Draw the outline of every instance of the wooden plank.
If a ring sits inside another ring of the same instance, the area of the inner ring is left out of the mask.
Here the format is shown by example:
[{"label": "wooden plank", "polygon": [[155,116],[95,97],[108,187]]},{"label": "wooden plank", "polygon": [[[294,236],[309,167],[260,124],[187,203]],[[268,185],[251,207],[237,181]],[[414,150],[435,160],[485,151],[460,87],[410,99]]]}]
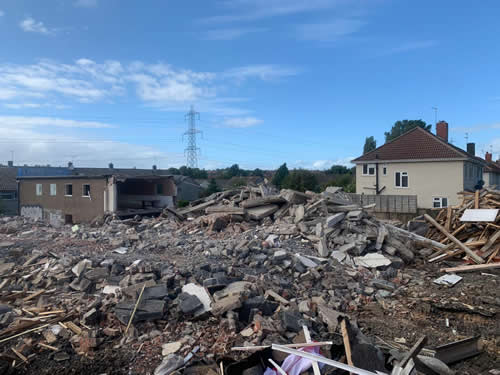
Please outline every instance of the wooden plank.
[{"label": "wooden plank", "polygon": [[352,361],[352,355],[349,337],[346,324],[346,320],[344,318],[341,322],[341,331],[343,339],[344,347],[345,349],[347,362],[349,366],[354,366],[353,362]]},{"label": "wooden plank", "polygon": [[26,302],[37,297],[46,292],[46,290],[44,289],[42,289],[24,298],[23,297],[23,302]]},{"label": "wooden plank", "polygon": [[400,363],[401,368],[406,366],[406,364],[411,360],[409,359],[414,359],[423,348],[425,345],[427,341],[427,337],[426,336],[422,336],[413,346],[410,350],[405,356]]},{"label": "wooden plank", "polygon": [[451,225],[452,213],[452,209],[449,205],[449,207],[447,207],[447,214],[445,228],[448,231],[450,231]]},{"label": "wooden plank", "polygon": [[487,251],[494,245],[496,241],[500,239],[500,230],[497,230],[497,231],[494,235],[490,237],[486,244],[480,249],[481,252],[485,252]]},{"label": "wooden plank", "polygon": [[466,272],[471,272],[484,270],[500,268],[500,262],[496,262],[496,263],[483,264],[477,265],[471,265],[463,266],[448,268],[443,268],[442,267],[441,272],[453,273]]},{"label": "wooden plank", "polygon": [[445,228],[435,221],[432,217],[427,214],[423,214],[427,221],[428,221],[440,231],[449,239],[466,252],[476,263],[480,264],[485,262],[484,259],[483,259],[466,246],[460,241],[455,237],[448,232]]},{"label": "wooden plank", "polygon": [[480,191],[478,190],[475,191],[474,203],[474,207],[475,209],[479,209],[479,195]]},{"label": "wooden plank", "polygon": [[[307,327],[307,326],[304,325],[303,328],[304,336],[306,340],[307,343],[311,343],[312,341],[310,333]],[[321,375],[321,374],[318,363],[316,361],[312,361],[312,364],[314,375]]]}]

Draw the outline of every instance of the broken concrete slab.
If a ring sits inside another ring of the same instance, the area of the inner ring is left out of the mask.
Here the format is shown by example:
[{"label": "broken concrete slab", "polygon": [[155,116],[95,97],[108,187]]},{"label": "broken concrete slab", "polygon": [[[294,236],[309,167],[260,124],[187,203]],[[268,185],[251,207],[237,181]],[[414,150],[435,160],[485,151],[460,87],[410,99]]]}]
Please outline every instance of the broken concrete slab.
[{"label": "broken concrete slab", "polygon": [[336,214],[329,216],[326,219],[326,226],[327,228],[331,228],[333,227],[344,219],[345,215],[344,213],[336,213]]},{"label": "broken concrete slab", "polygon": [[271,215],[279,209],[279,206],[274,204],[269,204],[271,205],[267,205],[255,207],[247,209],[247,213],[250,218],[254,220],[260,220],[267,217]]},{"label": "broken concrete slab", "polygon": [[72,272],[78,277],[88,268],[92,266],[92,262],[88,259],[84,259],[78,263],[72,268]]},{"label": "broken concrete slab", "polygon": [[323,257],[327,257],[329,254],[328,244],[326,239],[327,238],[323,236],[318,243],[317,247],[319,255],[319,256]]},{"label": "broken concrete slab", "polygon": [[218,300],[212,304],[212,311],[211,311],[214,316],[219,316],[227,312],[232,310],[239,309],[242,305],[241,297],[237,295],[231,295],[233,296],[228,296]]},{"label": "broken concrete slab", "polygon": [[391,260],[381,254],[377,253],[369,253],[364,256],[353,257],[353,259],[356,265],[368,268],[375,268],[387,266],[391,264]]},{"label": "broken concrete slab", "polygon": [[182,292],[187,294],[194,295],[202,302],[203,308],[196,312],[196,317],[207,312],[211,311],[212,300],[209,294],[204,287],[193,283],[189,283],[182,287]]}]

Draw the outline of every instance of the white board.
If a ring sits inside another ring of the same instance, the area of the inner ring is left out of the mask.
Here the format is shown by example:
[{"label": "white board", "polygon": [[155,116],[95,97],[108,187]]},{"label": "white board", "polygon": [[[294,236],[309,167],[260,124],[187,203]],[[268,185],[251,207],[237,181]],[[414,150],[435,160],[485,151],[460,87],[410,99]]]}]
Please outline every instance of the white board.
[{"label": "white board", "polygon": [[493,222],[495,221],[499,211],[499,209],[466,209],[460,220],[463,222]]}]

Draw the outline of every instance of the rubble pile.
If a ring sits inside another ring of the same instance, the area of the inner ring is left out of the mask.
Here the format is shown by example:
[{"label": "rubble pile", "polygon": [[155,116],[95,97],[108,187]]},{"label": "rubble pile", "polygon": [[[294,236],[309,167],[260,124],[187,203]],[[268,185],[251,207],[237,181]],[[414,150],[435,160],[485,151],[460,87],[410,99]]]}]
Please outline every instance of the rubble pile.
[{"label": "rubble pile", "polygon": [[[474,193],[468,192],[459,193],[464,197],[460,206],[444,208],[440,210],[435,218],[425,215],[412,221],[410,225],[416,228],[428,238],[439,243],[439,247],[434,246],[434,251],[429,254],[428,259],[429,263],[440,262],[448,259],[463,258],[467,264],[478,264],[468,268],[470,270],[484,270],[500,267],[500,190],[482,189]],[[427,221],[431,225],[425,225]]]},{"label": "rubble pile", "polygon": [[[266,367],[285,365],[284,359],[313,339],[310,353],[335,362],[342,362],[356,369],[396,374],[415,365],[426,375],[438,366],[446,373],[454,372],[429,349],[417,356],[422,348],[409,349],[422,335],[408,337],[408,345],[383,342],[367,334],[359,317],[377,306],[384,311],[400,311],[402,298],[426,288],[423,276],[412,276],[405,270],[436,242],[375,219],[368,211],[370,207],[359,207],[346,200],[341,192],[331,189],[321,194],[283,191],[278,194],[261,187],[221,193],[183,210],[166,210],[161,217],[118,220],[108,217],[96,226],[79,225],[56,228],[23,218],[0,218],[0,369],[44,373],[40,368],[69,369],[83,362],[87,371],[98,373],[144,373],[167,374],[181,367],[186,374],[206,373],[263,373]],[[122,357],[123,368],[116,368],[97,360],[111,354]],[[489,301],[489,308],[476,308],[493,321],[497,310]],[[331,367],[321,365],[321,373],[334,373]],[[223,223],[215,225],[219,217],[224,217]]]}]

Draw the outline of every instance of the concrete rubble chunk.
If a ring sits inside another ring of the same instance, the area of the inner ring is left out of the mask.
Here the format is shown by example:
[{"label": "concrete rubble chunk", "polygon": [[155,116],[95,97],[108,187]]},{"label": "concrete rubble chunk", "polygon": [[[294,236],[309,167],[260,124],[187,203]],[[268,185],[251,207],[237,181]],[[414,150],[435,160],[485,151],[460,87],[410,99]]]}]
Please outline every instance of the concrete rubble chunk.
[{"label": "concrete rubble chunk", "polygon": [[242,305],[241,297],[237,295],[233,295],[231,296],[225,297],[216,301],[216,302],[212,304],[212,314],[215,316],[219,316],[227,312],[232,310],[239,309]]},{"label": "concrete rubble chunk", "polygon": [[260,206],[247,209],[247,213],[250,218],[256,220],[260,220],[267,217],[271,215],[279,209],[279,206],[274,204],[270,204],[268,205]]},{"label": "concrete rubble chunk", "polygon": [[76,264],[72,269],[73,274],[75,274],[78,278],[88,267],[89,269],[92,265],[92,262],[88,259],[84,259]]},{"label": "concrete rubble chunk", "polygon": [[357,266],[360,266],[368,268],[375,268],[387,266],[391,264],[391,262],[388,258],[381,254],[375,253],[369,253],[364,256],[354,257],[354,261]]},{"label": "concrete rubble chunk", "polygon": [[313,261],[312,260],[297,253],[296,252],[295,256],[298,261],[304,266],[308,268],[314,268],[318,266],[318,264]]},{"label": "concrete rubble chunk", "polygon": [[211,306],[212,300],[209,294],[204,287],[193,283],[183,285],[182,292],[185,293],[196,296],[202,304],[202,307],[197,311],[195,315],[198,316],[211,311]]},{"label": "concrete rubble chunk", "polygon": [[345,213],[336,213],[336,214],[329,216],[326,219],[326,227],[328,228],[332,228],[337,224],[341,222],[344,218],[345,217]]},{"label": "concrete rubble chunk", "polygon": [[352,211],[349,211],[346,216],[347,220],[352,221],[358,221],[362,219],[363,215],[363,211],[361,210],[356,210]]},{"label": "concrete rubble chunk", "polygon": [[294,223],[296,223],[296,224],[300,222],[304,219],[305,211],[304,205],[301,204],[296,207],[295,214]]},{"label": "concrete rubble chunk", "polygon": [[162,345],[162,354],[163,356],[167,356],[170,354],[176,353],[177,351],[181,349],[182,345],[183,344],[179,341],[177,341],[175,342],[167,343]]},{"label": "concrete rubble chunk", "polygon": [[325,325],[326,324],[328,327],[328,332],[332,333],[336,332],[339,323],[338,319],[342,316],[342,314],[330,308],[323,304],[319,304],[318,307],[318,315]]},{"label": "concrete rubble chunk", "polygon": [[323,257],[327,257],[329,254],[328,244],[326,238],[327,237],[322,237],[318,243],[317,247],[318,249],[319,256]]}]

